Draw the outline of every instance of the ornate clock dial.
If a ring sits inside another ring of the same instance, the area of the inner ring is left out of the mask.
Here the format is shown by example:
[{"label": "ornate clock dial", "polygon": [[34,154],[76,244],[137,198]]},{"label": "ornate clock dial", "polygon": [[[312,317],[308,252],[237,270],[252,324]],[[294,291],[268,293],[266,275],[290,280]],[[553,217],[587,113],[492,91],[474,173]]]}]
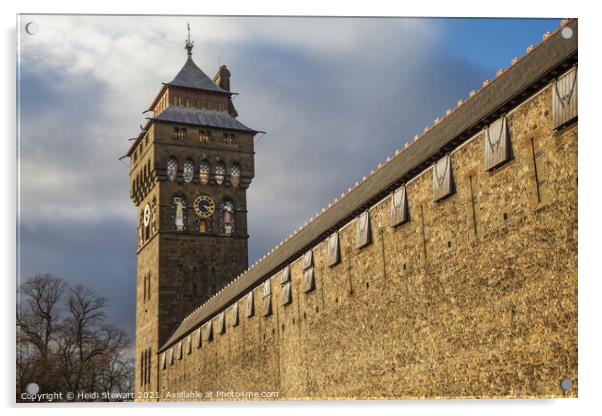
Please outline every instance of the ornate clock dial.
[{"label": "ornate clock dial", "polygon": [[148,226],[150,221],[151,212],[151,208],[149,204],[147,204],[144,209],[143,219],[144,225],[144,226]]},{"label": "ornate clock dial", "polygon": [[199,217],[204,218],[208,218],[214,213],[215,209],[215,204],[213,200],[209,196],[205,195],[200,195],[195,199],[194,204],[194,208],[195,212]]}]

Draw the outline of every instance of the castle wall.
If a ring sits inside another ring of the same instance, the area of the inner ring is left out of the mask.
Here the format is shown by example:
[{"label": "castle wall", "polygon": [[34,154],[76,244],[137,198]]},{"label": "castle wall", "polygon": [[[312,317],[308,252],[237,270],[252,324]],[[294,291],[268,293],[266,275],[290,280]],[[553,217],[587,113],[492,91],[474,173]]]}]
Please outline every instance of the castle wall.
[{"label": "castle wall", "polygon": [[[456,193],[440,202],[433,202],[431,168],[423,172],[406,184],[410,221],[398,227],[389,227],[390,196],[370,208],[371,244],[361,249],[356,248],[356,220],[339,229],[341,262],[333,267],[326,266],[327,242],[323,240],[313,248],[316,290],[303,294],[302,259],[291,262],[292,303],[281,307],[280,272],[271,276],[273,314],[262,317],[262,285],[254,290],[255,316],[245,318],[245,299],[239,301],[239,325],[232,327],[232,306],[226,310],[226,332],[220,335],[216,318],[213,322],[213,341],[206,340],[207,328],[203,327],[201,348],[197,348],[196,332],[192,333],[193,346],[189,355],[184,337],[184,353],[170,364],[169,353],[177,350],[177,345],[166,352],[166,369],[159,369],[159,392],[163,400],[194,400],[200,397],[182,396],[180,392],[213,392],[213,398],[221,391],[277,391],[280,399],[490,397],[575,397],[577,388],[577,122],[557,132],[551,128],[552,86],[547,87],[506,115],[512,142],[513,160],[490,172],[484,171],[484,131],[451,152]],[[565,377],[574,381],[574,388],[564,393],[558,384]]]}]

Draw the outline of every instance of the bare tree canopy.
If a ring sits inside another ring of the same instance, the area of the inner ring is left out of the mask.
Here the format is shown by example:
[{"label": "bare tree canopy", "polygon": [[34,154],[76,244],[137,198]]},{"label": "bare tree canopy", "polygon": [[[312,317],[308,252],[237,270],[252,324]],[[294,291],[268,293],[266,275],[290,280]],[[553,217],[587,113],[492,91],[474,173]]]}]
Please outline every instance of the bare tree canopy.
[{"label": "bare tree canopy", "polygon": [[131,342],[123,330],[106,323],[105,309],[107,305],[107,300],[88,288],[79,285],[71,287],[61,278],[46,274],[32,277],[20,286],[17,316],[17,377],[16,381],[17,401],[30,401],[22,397],[28,383],[36,383],[39,387],[39,393],[72,393],[76,396],[71,400],[127,400],[129,396],[120,394],[133,392],[133,358],[129,349]]}]

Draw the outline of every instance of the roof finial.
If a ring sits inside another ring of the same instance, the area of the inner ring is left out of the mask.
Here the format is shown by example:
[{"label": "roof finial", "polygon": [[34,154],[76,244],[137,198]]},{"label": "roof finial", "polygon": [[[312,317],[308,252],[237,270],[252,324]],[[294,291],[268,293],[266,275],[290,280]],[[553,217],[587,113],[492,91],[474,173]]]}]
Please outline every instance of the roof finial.
[{"label": "roof finial", "polygon": [[187,28],[188,36],[185,44],[185,48],[187,51],[188,58],[190,59],[192,55],[192,51],[194,44],[194,43],[190,38],[190,25],[191,24],[187,23]]}]

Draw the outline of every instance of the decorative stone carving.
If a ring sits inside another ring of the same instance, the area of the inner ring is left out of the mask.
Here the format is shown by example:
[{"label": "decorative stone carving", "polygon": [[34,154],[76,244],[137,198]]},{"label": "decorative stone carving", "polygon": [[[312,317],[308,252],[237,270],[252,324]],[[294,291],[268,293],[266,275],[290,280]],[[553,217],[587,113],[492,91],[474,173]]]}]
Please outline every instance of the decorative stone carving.
[{"label": "decorative stone carving", "polygon": [[200,326],[195,332],[195,336],[197,341],[196,345],[198,349],[202,347],[202,334]]},{"label": "decorative stone carving", "polygon": [[409,217],[406,190],[405,184],[392,193],[391,198],[390,225],[395,226],[400,225],[408,221]]},{"label": "decorative stone carving", "polygon": [[270,279],[269,279],[264,282],[263,287],[263,310],[262,314],[263,316],[267,316],[271,315],[272,311],[271,294],[272,294],[271,287],[271,283]]},{"label": "decorative stone carving", "polygon": [[338,232],[334,232],[328,239],[327,250],[327,266],[331,267],[339,263],[340,259],[339,236]]},{"label": "decorative stone carving", "polygon": [[303,259],[303,270],[305,270],[313,266],[313,251],[310,249],[304,254]]},{"label": "decorative stone carving", "polygon": [[225,311],[222,311],[218,316],[218,330],[219,334],[223,334],[226,332],[226,328]]},{"label": "decorative stone carving", "polygon": [[241,169],[239,165],[237,164],[233,164],[231,168],[230,177],[230,182],[233,188],[237,188],[240,184],[241,173]]},{"label": "decorative stone carving", "polygon": [[176,352],[178,360],[181,360],[183,357],[183,349],[182,342],[184,341],[179,341],[177,344],[176,348]]},{"label": "decorative stone carving", "polygon": [[291,289],[291,282],[286,282],[282,287],[282,295],[280,303],[281,307],[289,304],[292,302]]},{"label": "decorative stone carving", "polygon": [[314,269],[315,268],[311,267],[303,272],[303,290],[305,293],[313,291],[315,288],[315,282]]},{"label": "decorative stone carving", "polygon": [[210,342],[211,341],[213,340],[213,319],[210,319],[206,325],[205,323],[206,331],[205,329],[206,334],[206,338],[205,339]]},{"label": "decorative stone carving", "polygon": [[254,315],[254,305],[253,290],[252,290],[247,294],[246,299],[246,306],[245,315],[248,319]]},{"label": "decorative stone carving", "polygon": [[493,169],[510,160],[510,139],[508,130],[506,117],[504,116],[493,123],[485,130],[485,141],[484,145],[485,157],[485,169],[489,170]]},{"label": "decorative stone carving", "polygon": [[238,302],[235,302],[232,307],[232,326],[235,327],[239,324],[239,307]]},{"label": "decorative stone carving", "polygon": [[184,182],[188,183],[192,182],[192,181],[194,177],[194,163],[189,159],[188,159],[184,161],[183,168],[183,178]]},{"label": "decorative stone carving", "polygon": [[371,242],[370,233],[370,220],[369,211],[365,211],[357,217],[356,224],[356,248],[361,248],[367,245]]},{"label": "decorative stone carving", "polygon": [[432,179],[433,187],[433,200],[438,201],[453,194],[454,188],[452,170],[452,162],[451,155],[446,155],[435,164],[432,168],[433,175]]},{"label": "decorative stone carving", "polygon": [[576,67],[561,76],[554,82],[552,94],[553,98],[552,107],[553,128],[557,129],[577,117],[578,113],[577,82],[577,69]]},{"label": "decorative stone carving", "polygon": [[199,166],[199,179],[200,183],[205,185],[209,182],[210,170],[210,166],[208,161],[206,160],[202,160]]},{"label": "decorative stone carving", "polygon": [[291,267],[287,266],[281,271],[281,282],[280,280],[281,285],[283,285],[291,281],[290,268]]}]

